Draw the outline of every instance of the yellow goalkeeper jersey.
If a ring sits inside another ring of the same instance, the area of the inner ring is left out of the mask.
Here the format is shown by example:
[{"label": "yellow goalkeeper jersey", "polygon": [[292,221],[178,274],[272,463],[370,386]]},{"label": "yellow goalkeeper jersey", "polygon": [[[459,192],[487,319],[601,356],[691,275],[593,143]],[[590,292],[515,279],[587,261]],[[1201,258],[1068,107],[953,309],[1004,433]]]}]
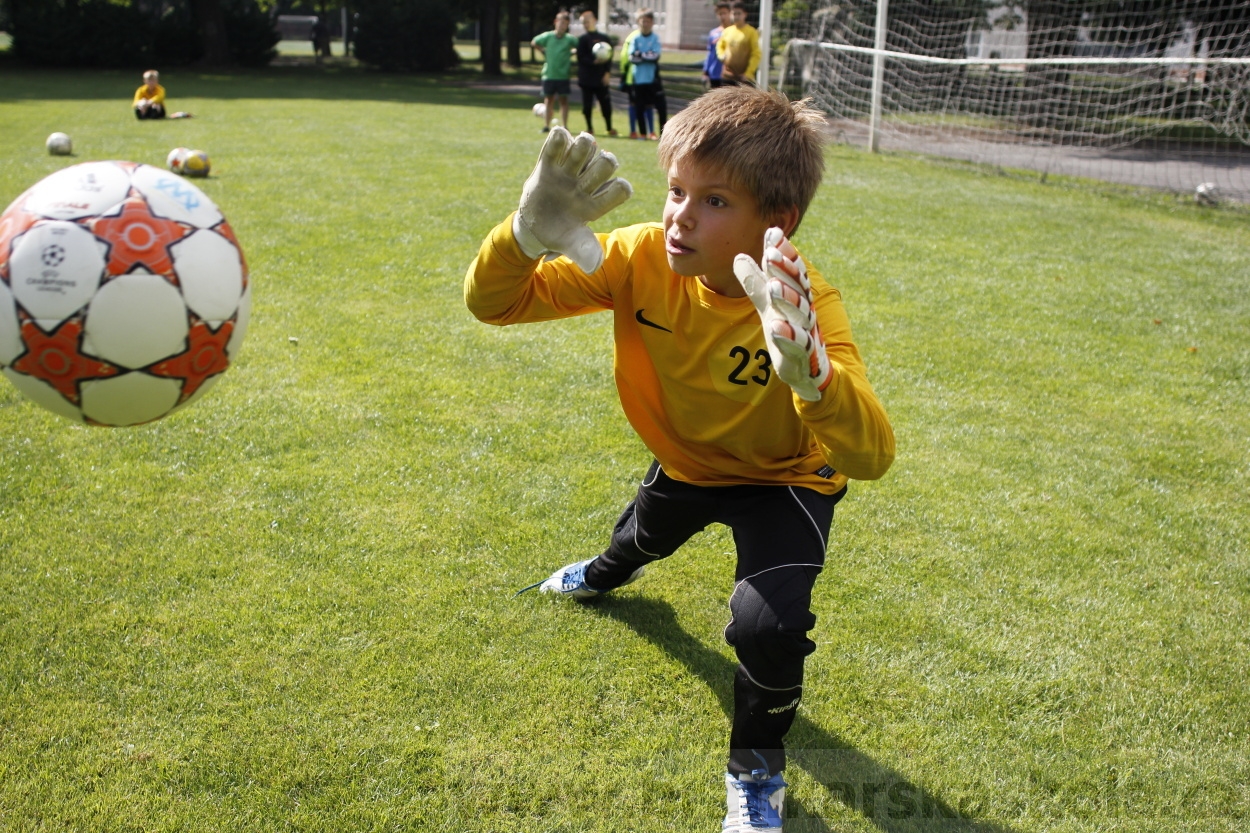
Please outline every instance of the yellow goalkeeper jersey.
[{"label": "yellow goalkeeper jersey", "polygon": [[832,378],[820,402],[802,401],[772,370],[759,318],[748,297],[732,298],[709,291],[697,278],[676,275],[667,264],[662,227],[657,223],[640,224],[599,235],[606,254],[602,268],[588,275],[564,256],[547,262],[528,259],[513,238],[511,216],[488,235],[466,275],[464,290],[467,306],[481,321],[499,325],[544,321],[610,309],[614,313],[614,377],[626,418],[671,478],[704,486],[742,484],[799,485],[829,494],[841,490],[849,478],[874,479],[884,475],[894,458],[894,436],[888,417],[870,385],[838,291],[808,265],[814,302],[832,368]]},{"label": "yellow goalkeeper jersey", "polygon": [[759,66],[762,56],[759,31],[748,24],[725,27],[717,44],[717,55],[728,69],[735,73],[749,78],[753,78]]},{"label": "yellow goalkeeper jersey", "polygon": [[137,89],[133,99],[133,105],[137,105],[142,99],[147,99],[155,104],[164,105],[166,94],[164,87],[158,84],[152,89],[145,84]]}]

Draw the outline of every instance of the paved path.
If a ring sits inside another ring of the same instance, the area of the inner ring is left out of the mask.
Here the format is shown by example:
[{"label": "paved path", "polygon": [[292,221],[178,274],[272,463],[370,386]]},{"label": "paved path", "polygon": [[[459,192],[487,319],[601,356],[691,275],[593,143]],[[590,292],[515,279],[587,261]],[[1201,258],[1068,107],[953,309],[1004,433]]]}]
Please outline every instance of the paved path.
[{"label": "paved path", "polygon": [[[1250,147],[1218,153],[1195,149],[1142,146],[1116,149],[1084,148],[1035,144],[1000,143],[918,131],[909,133],[891,130],[882,133],[881,148],[922,153],[1005,167],[1033,170],[1050,174],[1075,176],[1131,185],[1191,193],[1199,183],[1214,182],[1223,198],[1250,204]],[[868,139],[867,126],[858,121],[838,120],[831,124],[840,141],[866,147]]]}]

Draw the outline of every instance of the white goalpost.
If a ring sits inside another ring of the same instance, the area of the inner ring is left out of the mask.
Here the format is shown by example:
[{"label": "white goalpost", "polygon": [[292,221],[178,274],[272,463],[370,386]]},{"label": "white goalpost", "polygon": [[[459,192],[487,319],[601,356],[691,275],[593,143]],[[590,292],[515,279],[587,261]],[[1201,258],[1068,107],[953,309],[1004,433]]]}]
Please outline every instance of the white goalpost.
[{"label": "white goalpost", "polygon": [[1155,2],[1109,3],[1042,0],[992,5],[981,0],[785,0],[774,14],[772,43],[782,48],[775,85],[812,98],[827,112],[841,140],[877,149],[908,150],[1009,167],[1190,192],[1203,183],[1213,183],[1223,197],[1250,202],[1250,3],[1240,0],[1161,0]]}]

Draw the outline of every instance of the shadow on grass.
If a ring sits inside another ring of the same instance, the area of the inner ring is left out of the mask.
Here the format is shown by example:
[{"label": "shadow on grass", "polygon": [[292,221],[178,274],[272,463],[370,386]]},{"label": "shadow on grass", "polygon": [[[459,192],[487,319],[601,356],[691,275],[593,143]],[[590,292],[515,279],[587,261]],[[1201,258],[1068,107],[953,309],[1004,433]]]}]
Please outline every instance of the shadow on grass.
[{"label": "shadow on grass", "polygon": [[[935,833],[947,831],[965,833],[1011,833],[1011,828],[973,818],[968,808],[954,806],[912,782],[897,771],[860,752],[844,740],[812,723],[800,712],[787,738],[789,758],[828,790],[831,797],[887,833]],[[732,662],[683,631],[670,604],[636,595],[603,598],[589,607],[624,624],[684,664],[694,674],[702,679],[717,697],[726,715],[733,715],[732,677],[736,668]],[[799,796],[787,796],[787,833],[824,833],[837,829],[807,810]]]},{"label": "shadow on grass", "polygon": [[[340,100],[435,104],[495,108],[516,108],[519,96],[537,97],[541,84],[522,75],[491,79],[469,70],[435,75],[389,73],[357,67],[321,67],[305,64],[249,70],[204,71],[184,67],[161,72],[161,84],[166,87],[171,107],[181,109],[179,102],[188,99],[233,100],[241,99]],[[114,100],[128,109],[136,88],[141,84],[140,73],[132,70],[76,69],[37,69],[0,63],[0,104],[23,101]],[[187,110],[201,106],[188,102]]]}]

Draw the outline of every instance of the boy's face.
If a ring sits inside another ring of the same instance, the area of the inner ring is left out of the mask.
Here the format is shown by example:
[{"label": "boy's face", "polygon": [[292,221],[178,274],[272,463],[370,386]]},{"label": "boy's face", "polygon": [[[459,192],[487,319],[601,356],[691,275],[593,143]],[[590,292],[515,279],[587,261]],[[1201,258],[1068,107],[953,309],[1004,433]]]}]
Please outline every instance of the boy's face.
[{"label": "boy's face", "polygon": [[668,170],[668,193],[663,214],[667,260],[675,273],[685,276],[701,276],[710,289],[732,297],[745,295],[733,273],[733,260],[738,253],[746,253],[758,262],[762,256],[764,232],[773,224],[760,214],[757,201],[752,195],[738,187],[720,170],[700,163],[686,161],[673,163]]},{"label": "boy's face", "polygon": [[569,28],[569,17],[566,15],[560,15],[555,18],[555,31],[561,35],[567,32]]},{"label": "boy's face", "polygon": [[645,35],[649,35],[653,29],[654,20],[651,16],[641,17],[639,21],[640,32]]},{"label": "boy's face", "polygon": [[596,30],[597,22],[594,12],[586,11],[580,17],[584,29],[589,32]]},{"label": "boy's face", "polygon": [[733,18],[731,10],[727,7],[721,7],[715,10],[719,22],[722,27],[726,27],[733,24]]},{"label": "boy's face", "polygon": [[745,9],[733,9],[731,13],[732,21],[734,25],[740,26],[746,23],[747,16]]}]

